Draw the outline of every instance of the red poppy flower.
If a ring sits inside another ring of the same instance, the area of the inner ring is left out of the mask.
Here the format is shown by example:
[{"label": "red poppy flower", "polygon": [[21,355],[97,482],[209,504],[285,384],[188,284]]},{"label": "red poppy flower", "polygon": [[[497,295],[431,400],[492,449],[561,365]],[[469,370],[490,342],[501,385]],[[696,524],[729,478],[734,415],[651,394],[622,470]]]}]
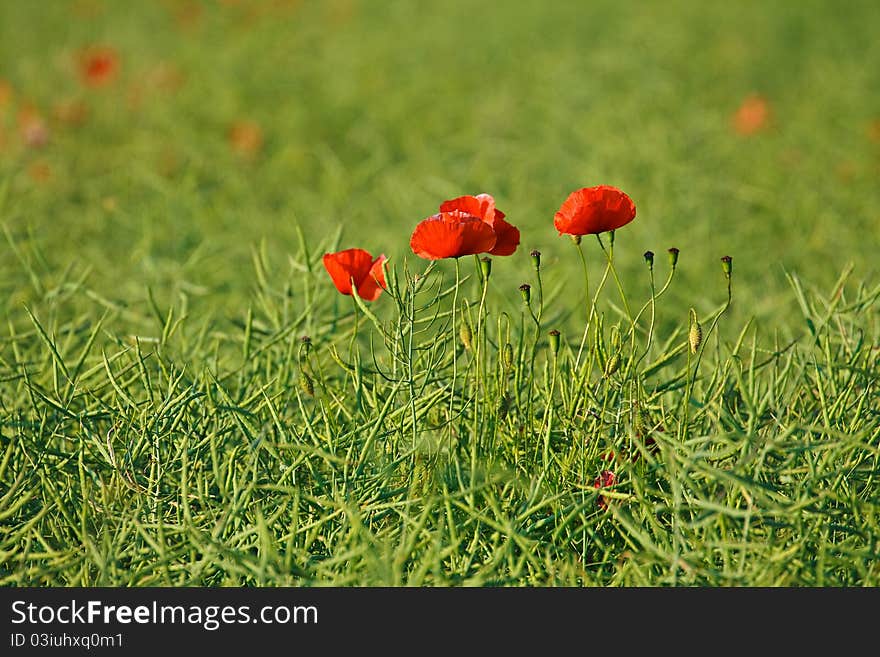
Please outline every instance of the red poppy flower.
[{"label": "red poppy flower", "polygon": [[259,153],[263,146],[264,140],[263,132],[259,124],[255,122],[247,120],[241,120],[233,124],[230,128],[228,134],[229,143],[232,149],[237,153],[245,157],[252,157]]},{"label": "red poppy flower", "polygon": [[496,242],[494,247],[488,252],[490,255],[505,256],[513,254],[516,250],[520,242],[520,231],[505,220],[505,214],[496,208],[494,198],[488,194],[480,194],[476,196],[462,196],[455,199],[445,201],[440,207],[440,212],[449,212],[457,210],[479,218],[490,225],[496,233]]},{"label": "red poppy flower", "polygon": [[612,186],[601,185],[595,187],[583,188],[570,194],[554,217],[554,225],[560,234],[583,235],[600,233],[615,230],[630,222],[635,217],[636,209],[632,199],[622,191]]},{"label": "red poppy flower", "polygon": [[754,134],[761,131],[768,125],[770,117],[770,106],[768,102],[763,96],[757,95],[751,95],[745,99],[732,117],[733,127],[738,134],[746,136]]},{"label": "red poppy flower", "polygon": [[[603,470],[593,483],[593,487],[596,489],[612,486],[616,484],[618,480],[616,475],[611,470]],[[603,496],[599,495],[597,498],[597,505],[604,510],[608,508],[607,502]]]},{"label": "red poppy flower", "polygon": [[489,252],[495,247],[496,235],[492,227],[481,219],[460,210],[455,210],[448,212],[440,212],[420,222],[416,227],[411,237],[410,244],[412,251],[420,257],[431,260],[446,258],[456,258],[467,255]]},{"label": "red poppy flower", "polygon": [[80,63],[80,73],[83,80],[87,85],[94,87],[104,86],[113,80],[117,73],[119,65],[119,57],[114,49],[106,47],[95,47],[87,49],[81,56]]},{"label": "red poppy flower", "polygon": [[338,291],[345,295],[351,295],[353,283],[359,297],[365,300],[374,301],[378,298],[386,284],[382,264],[386,259],[384,255],[380,255],[374,259],[371,254],[362,249],[354,248],[334,253],[328,253],[323,256],[323,263]]}]

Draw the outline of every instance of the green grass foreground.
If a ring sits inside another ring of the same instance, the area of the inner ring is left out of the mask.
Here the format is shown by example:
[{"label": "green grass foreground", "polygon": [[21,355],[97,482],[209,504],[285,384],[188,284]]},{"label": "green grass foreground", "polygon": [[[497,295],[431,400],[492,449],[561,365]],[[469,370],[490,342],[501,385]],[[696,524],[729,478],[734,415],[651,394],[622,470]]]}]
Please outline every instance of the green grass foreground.
[{"label": "green grass foreground", "polygon": [[[880,286],[877,269],[880,83],[880,11],[875,3],[656,3],[486,3],[330,2],[82,2],[0,3],[0,76],[14,93],[0,104],[0,577],[1,585],[352,585],[877,586],[880,582]],[[516,255],[494,258],[488,282],[471,258],[439,263],[430,267],[406,248],[410,232],[446,198],[488,191],[524,236]],[[639,215],[610,240],[583,239],[589,294],[576,248],[552,229],[553,212],[573,188],[611,183],[633,195]],[[320,264],[322,253],[353,246],[389,255],[389,290],[369,305],[338,294]],[[77,49],[97,42],[118,50],[121,70],[107,87],[86,89],[73,73]],[[756,135],[733,131],[730,117],[751,93],[767,97],[772,117]],[[27,145],[19,132],[24,110],[45,120],[47,142]],[[719,258],[733,255],[733,276],[726,280]],[[665,250],[682,249],[674,273]],[[657,254],[651,271],[641,254],[649,248]],[[614,485],[594,487],[610,471]],[[528,305],[517,287],[532,286]],[[537,270],[528,252],[543,252]]]}]

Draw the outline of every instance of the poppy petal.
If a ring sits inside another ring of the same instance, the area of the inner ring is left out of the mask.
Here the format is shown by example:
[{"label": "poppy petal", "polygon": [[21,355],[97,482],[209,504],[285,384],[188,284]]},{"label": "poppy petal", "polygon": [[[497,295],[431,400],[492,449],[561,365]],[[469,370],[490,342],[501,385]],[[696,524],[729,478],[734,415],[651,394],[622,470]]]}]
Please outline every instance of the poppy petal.
[{"label": "poppy petal", "polygon": [[366,277],[357,285],[357,293],[362,299],[370,301],[375,301],[380,295],[386,284],[382,263],[387,260],[384,254],[378,256],[373,262]]},{"label": "poppy petal", "polygon": [[491,195],[485,194],[481,194],[476,196],[467,195],[443,202],[440,207],[440,213],[447,212],[459,211],[491,223],[496,214],[494,199]]},{"label": "poppy petal", "polygon": [[463,235],[462,245],[463,249],[462,255],[468,255],[489,252],[493,249],[497,240],[497,236],[491,225],[479,219],[473,218],[463,222],[461,228]]},{"label": "poppy petal", "polygon": [[481,219],[492,227],[496,234],[496,244],[489,252],[491,255],[504,256],[513,254],[520,243],[520,235],[518,229],[504,220],[505,214],[496,208],[494,197],[484,192],[475,196],[463,196],[443,202],[440,207],[441,212],[450,212],[459,211]]},{"label": "poppy petal", "polygon": [[512,255],[516,250],[520,242],[520,231],[514,226],[503,219],[503,214],[496,210],[495,214],[495,218],[492,224],[493,229],[496,235],[496,242],[494,248],[488,253],[498,256],[505,256]]},{"label": "poppy petal", "polygon": [[491,251],[495,244],[496,238],[495,232],[489,224],[476,217],[455,210],[434,215],[424,220],[417,225],[411,237],[410,246],[414,253],[420,257],[433,260],[467,255]]},{"label": "poppy petal", "polygon": [[596,234],[617,229],[630,222],[635,217],[636,209],[632,199],[618,188],[604,185],[580,189],[571,193],[554,216],[554,224],[560,234],[566,233],[576,235]]},{"label": "poppy petal", "polygon": [[346,295],[352,295],[352,278],[357,287],[368,275],[373,261],[372,256],[364,249],[353,248],[334,253],[328,253],[323,256],[323,263],[338,291]]}]

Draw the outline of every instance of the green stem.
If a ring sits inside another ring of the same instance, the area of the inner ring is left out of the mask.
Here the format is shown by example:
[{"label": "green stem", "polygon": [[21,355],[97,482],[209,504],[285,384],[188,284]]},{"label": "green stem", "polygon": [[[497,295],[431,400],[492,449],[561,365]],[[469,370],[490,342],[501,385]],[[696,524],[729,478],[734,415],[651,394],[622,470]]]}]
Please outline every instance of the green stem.
[{"label": "green stem", "polygon": [[456,277],[452,303],[452,315],[451,319],[452,325],[452,340],[453,368],[452,379],[449,403],[449,413],[450,431],[452,427],[452,420],[454,413],[455,389],[457,374],[457,346],[458,333],[456,323],[456,313],[458,294],[460,283],[460,263],[458,258],[455,258],[455,271]]}]

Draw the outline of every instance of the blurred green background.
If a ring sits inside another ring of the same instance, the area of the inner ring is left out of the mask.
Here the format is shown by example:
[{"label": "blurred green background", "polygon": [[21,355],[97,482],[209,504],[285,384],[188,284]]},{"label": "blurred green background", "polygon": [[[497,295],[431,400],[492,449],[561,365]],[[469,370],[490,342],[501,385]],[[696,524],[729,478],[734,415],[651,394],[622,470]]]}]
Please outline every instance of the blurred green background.
[{"label": "blurred green background", "polygon": [[[734,256],[736,313],[786,323],[795,302],[783,275],[786,268],[827,289],[850,261],[857,279],[876,278],[880,203],[880,3],[870,1],[592,2],[321,0],[218,1],[2,0],[0,4],[0,219],[11,239],[0,242],[0,288],[7,311],[17,313],[39,293],[26,270],[57,280],[79,279],[99,296],[132,305],[145,301],[147,286],[166,298],[187,294],[191,308],[241,314],[254,283],[249,252],[261,239],[284,272],[286,254],[295,252],[297,220],[314,248],[328,248],[338,226],[343,230],[339,248],[359,246],[403,260],[413,226],[454,195],[489,192],[523,235],[521,251],[493,268],[498,295],[518,304],[517,284],[531,277],[528,250],[542,249],[551,285],[581,280],[574,248],[552,228],[552,215],[571,190],[610,183],[627,191],[637,203],[638,218],[618,234],[616,255],[635,299],[647,294],[642,251],[657,251],[659,277],[666,275],[665,248],[681,248],[681,276],[674,289],[683,323],[690,304],[705,313],[725,298],[719,257]],[[107,46],[117,53],[119,69],[106,85],[91,88],[76,72],[81,51],[90,46]],[[737,129],[736,112],[751,97],[764,103],[746,134]],[[588,240],[588,255],[599,273],[600,251]]]}]

